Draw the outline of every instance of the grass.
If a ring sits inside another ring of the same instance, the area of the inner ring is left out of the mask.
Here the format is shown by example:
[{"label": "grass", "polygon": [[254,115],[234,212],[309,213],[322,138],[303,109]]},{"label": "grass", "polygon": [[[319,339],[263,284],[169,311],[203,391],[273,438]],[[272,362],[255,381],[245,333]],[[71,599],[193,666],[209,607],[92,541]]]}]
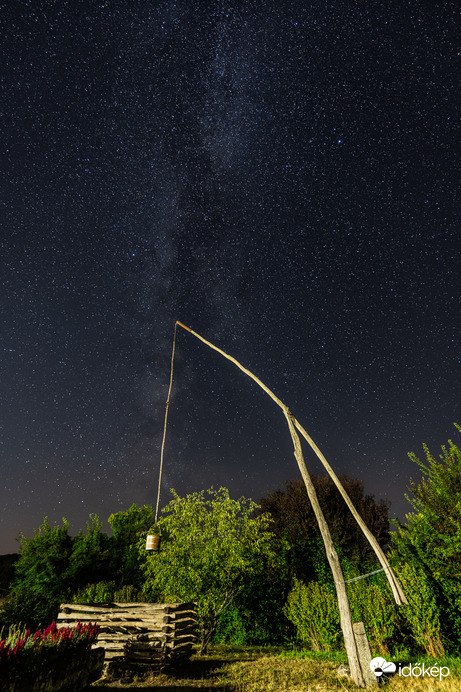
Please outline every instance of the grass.
[{"label": "grass", "polygon": [[[103,680],[93,683],[92,687],[106,687],[133,692],[161,691],[166,689],[186,692],[209,690],[225,692],[339,692],[358,689],[344,672],[347,668],[347,658],[343,652],[319,652],[291,650],[284,647],[261,647],[214,645],[206,656],[193,656],[186,665],[170,674],[153,675],[148,679],[122,683]],[[450,670],[449,676],[441,680],[428,677],[421,679],[396,675],[378,688],[386,692],[439,692],[458,692],[461,688],[461,659],[449,658],[436,661],[428,657],[402,661],[403,665],[423,663],[427,666],[447,666]]]}]

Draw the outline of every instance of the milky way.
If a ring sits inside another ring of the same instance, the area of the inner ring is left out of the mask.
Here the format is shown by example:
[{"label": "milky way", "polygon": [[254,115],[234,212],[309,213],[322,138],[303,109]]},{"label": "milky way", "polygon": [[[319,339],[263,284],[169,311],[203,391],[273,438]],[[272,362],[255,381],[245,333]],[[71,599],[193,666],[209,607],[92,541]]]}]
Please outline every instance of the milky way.
[{"label": "milky way", "polygon": [[[406,455],[426,442],[435,450],[456,432],[451,424],[460,418],[458,167],[456,158],[458,106],[456,2],[369,1],[228,3],[221,0],[65,2],[17,2],[3,9],[1,210],[1,394],[0,403],[1,497],[0,552],[14,551],[19,530],[29,535],[46,514],[53,523],[66,515],[74,532],[84,527],[90,512],[106,519],[113,512],[154,501],[174,323],[177,318],[240,360],[282,398],[317,442],[336,471],[363,479],[367,491],[392,500],[391,515],[409,511],[403,497],[411,475],[417,475]],[[231,365],[183,331],[178,333],[175,376],[166,447],[162,505],[171,486],[183,493],[221,484],[257,500],[297,474],[286,423],[274,404]],[[305,451],[312,472],[323,471]]]}]

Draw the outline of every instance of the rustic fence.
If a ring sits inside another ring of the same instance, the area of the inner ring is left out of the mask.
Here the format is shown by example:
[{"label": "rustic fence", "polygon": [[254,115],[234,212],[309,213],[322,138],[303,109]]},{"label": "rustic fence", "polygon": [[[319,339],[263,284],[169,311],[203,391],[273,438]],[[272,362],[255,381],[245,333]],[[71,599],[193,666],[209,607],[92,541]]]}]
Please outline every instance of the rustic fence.
[{"label": "rustic fence", "polygon": [[71,626],[81,622],[98,622],[100,629],[97,645],[104,647],[106,662],[112,662],[118,667],[159,669],[178,661],[188,659],[192,653],[192,647],[195,641],[195,630],[197,619],[194,603],[173,603],[163,604],[141,603],[111,603],[107,604],[62,604],[58,618],[58,627]]}]

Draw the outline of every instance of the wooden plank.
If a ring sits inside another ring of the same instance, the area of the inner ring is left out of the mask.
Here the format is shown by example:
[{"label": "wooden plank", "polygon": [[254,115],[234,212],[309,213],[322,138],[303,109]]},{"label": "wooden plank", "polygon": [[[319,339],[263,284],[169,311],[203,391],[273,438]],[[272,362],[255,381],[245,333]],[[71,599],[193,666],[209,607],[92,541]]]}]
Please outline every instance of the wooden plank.
[{"label": "wooden plank", "polygon": [[125,660],[135,659],[144,660],[148,660],[149,658],[156,659],[163,656],[165,652],[161,649],[154,650],[156,649],[143,650],[134,649],[127,651],[125,649],[124,654]]},{"label": "wooden plank", "polygon": [[370,663],[372,659],[368,639],[366,633],[365,627],[363,622],[353,622],[353,628],[356,639],[359,658],[363,675],[365,682],[365,686],[368,688],[379,686],[378,679],[370,667]]},{"label": "wooden plank", "polygon": [[[133,640],[133,634],[119,634],[112,636],[106,634],[98,638],[98,644],[113,643],[125,643]],[[159,641],[163,644],[168,643],[172,643],[174,640],[163,635],[160,637],[150,639],[151,642]]]},{"label": "wooden plank", "polygon": [[107,608],[112,609],[116,608],[127,609],[137,608],[153,610],[164,610],[167,608],[174,610],[182,610],[185,606],[189,609],[196,604],[186,603],[187,604],[173,603],[160,604],[144,602],[136,603],[138,602],[128,602],[124,603],[118,602],[109,602],[107,603],[87,603],[83,604],[69,603],[64,603],[60,605],[60,608],[68,608],[73,609],[86,608],[103,609]]},{"label": "wooden plank", "polygon": [[190,631],[188,630],[192,631],[195,630],[197,626],[197,622],[192,622],[188,622],[180,623],[176,625],[175,624],[174,630],[177,634],[181,632]]},{"label": "wooden plank", "polygon": [[197,618],[183,618],[180,620],[175,620],[174,625],[176,629],[180,629],[183,627],[191,627],[189,626],[195,627],[197,623]]},{"label": "wooden plank", "polygon": [[177,638],[175,638],[174,643],[174,647],[172,648],[176,649],[178,646],[182,646],[185,643],[190,643],[191,645],[196,642],[196,637],[193,635],[184,635],[184,636]]},{"label": "wooden plank", "polygon": [[[177,612],[173,616],[175,620],[179,620],[188,617],[194,618],[192,619],[197,620],[197,612],[192,610],[187,610],[183,611]],[[168,617],[172,617],[171,615]]]},{"label": "wooden plank", "polygon": [[114,602],[112,605],[123,607],[139,607],[155,609],[162,610],[166,607],[173,608],[177,609],[177,608],[196,606],[196,604],[191,602],[185,603],[178,602],[176,603],[165,603],[135,602]]},{"label": "wooden plank", "polygon": [[194,633],[196,628],[195,625],[190,625],[179,628],[173,627],[169,625],[162,627],[161,632],[168,633],[172,634],[174,636],[178,636],[182,634],[189,633]]},{"label": "wooden plank", "polygon": [[164,649],[165,647],[165,643],[159,640],[152,640],[145,642],[131,639],[125,643],[126,650],[147,650],[145,651]]},{"label": "wooden plank", "polygon": [[186,610],[190,610],[196,613],[197,603],[193,602],[185,602],[183,603],[176,604],[176,612],[181,612]]},{"label": "wooden plank", "polygon": [[168,607],[162,608],[151,607],[149,606],[132,608],[129,603],[126,607],[117,606],[114,604],[103,605],[79,604],[63,604],[59,607],[61,612],[67,614],[72,614],[77,615],[78,613],[93,614],[103,614],[107,616],[114,615],[118,616],[139,617],[143,616],[160,617],[166,614],[173,618],[177,610]]},{"label": "wooden plank", "polygon": [[169,616],[164,616],[162,615],[156,616],[150,613],[143,614],[139,613],[126,614],[122,613],[89,613],[82,611],[79,613],[68,613],[64,612],[58,614],[58,620],[80,621],[84,620],[89,621],[111,621],[130,622],[140,620],[152,623],[159,623],[174,622],[175,620]]},{"label": "wooden plank", "polygon": [[188,643],[184,644],[174,648],[169,655],[175,658],[184,655],[190,655],[190,654],[192,650],[192,645]]},{"label": "wooden plank", "polygon": [[[57,625],[61,627],[76,626],[79,621],[83,624],[91,622],[97,623],[101,626],[111,627],[132,628],[140,628],[161,631],[166,624],[163,620],[161,621],[145,619],[134,620],[113,618],[86,618],[82,617],[77,620],[65,617],[63,618],[58,618]],[[172,624],[172,629],[175,630],[174,623]]]},{"label": "wooden plank", "polygon": [[127,620],[127,621],[139,619],[140,620],[147,620],[155,622],[174,621],[176,619],[168,615],[149,613],[141,613],[137,612],[129,613],[111,612],[113,613],[95,612],[87,612],[83,611],[77,612],[62,612],[58,614],[58,619],[77,620],[84,618],[88,620],[113,620]]},{"label": "wooden plank", "polygon": [[195,603],[174,604],[118,603],[106,604],[62,604],[57,623],[58,628],[74,626],[78,623],[95,622],[101,627],[98,642],[91,648],[103,646],[105,650],[105,658],[117,665],[124,660],[124,655],[130,657],[132,651],[136,660],[130,660],[132,666],[144,665],[152,669],[162,667],[170,660],[177,660],[191,656],[193,643],[196,639],[195,633],[196,621]]}]

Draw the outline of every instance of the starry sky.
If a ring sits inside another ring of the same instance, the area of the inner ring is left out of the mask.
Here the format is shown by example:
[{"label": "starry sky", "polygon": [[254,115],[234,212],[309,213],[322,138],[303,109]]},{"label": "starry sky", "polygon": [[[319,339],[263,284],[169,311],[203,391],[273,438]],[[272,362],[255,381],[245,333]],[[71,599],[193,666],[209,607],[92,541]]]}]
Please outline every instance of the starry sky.
[{"label": "starry sky", "polygon": [[[458,439],[452,421],[460,420],[459,268],[458,61],[457,3],[446,0],[239,0],[233,3],[222,0],[20,0],[0,5],[2,32],[0,298],[0,553],[15,552],[19,530],[30,536],[46,514],[51,524],[68,518],[73,534],[84,528],[90,512],[103,519],[134,504],[155,503],[174,323],[178,319],[243,363],[287,404],[338,472],[362,479],[367,492],[391,500],[390,515],[403,518],[409,507],[404,498],[410,478],[419,476],[406,454],[428,443],[435,452],[449,438]],[[220,485],[257,500],[298,474],[286,421],[277,406],[236,367],[179,328],[160,505],[167,503],[170,487],[182,494]],[[324,471],[307,447],[306,462],[313,474]]]}]

